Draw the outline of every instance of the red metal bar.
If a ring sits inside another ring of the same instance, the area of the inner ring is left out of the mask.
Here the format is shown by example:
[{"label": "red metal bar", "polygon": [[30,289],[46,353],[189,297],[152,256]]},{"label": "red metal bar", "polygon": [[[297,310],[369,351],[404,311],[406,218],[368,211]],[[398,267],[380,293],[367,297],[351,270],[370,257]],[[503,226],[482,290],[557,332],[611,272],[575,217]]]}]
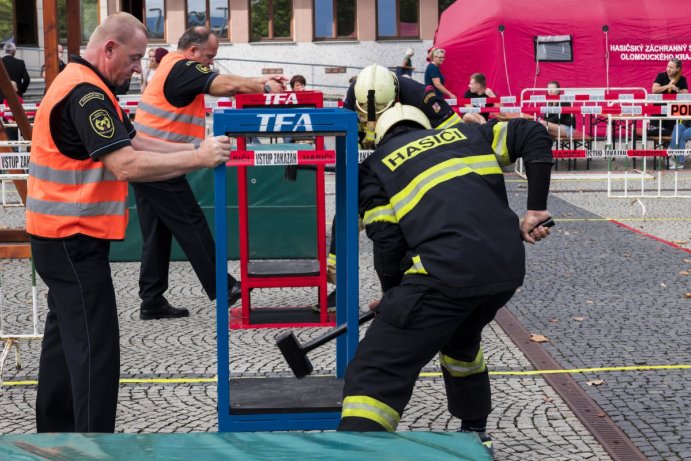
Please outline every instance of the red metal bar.
[{"label": "red metal bar", "polygon": [[[237,166],[238,174],[238,205],[240,257],[242,288],[241,328],[250,327],[251,321],[250,288],[303,287],[313,286],[319,289],[320,323],[300,324],[300,326],[320,326],[332,324],[328,317],[327,293],[325,186],[324,181],[324,165],[336,163],[335,152],[324,149],[324,136],[315,136],[316,150],[310,151],[296,151],[294,156],[288,151],[277,149],[280,153],[268,151],[247,151],[245,137],[237,138],[237,151],[233,151],[227,166]],[[259,164],[266,165],[316,165],[317,169],[315,182],[317,233],[317,255],[319,266],[319,274],[315,276],[307,276],[301,275],[289,276],[253,277],[248,274],[249,260],[249,220],[246,170],[248,166],[255,166]],[[305,91],[269,94],[246,94],[236,95],[235,104],[236,109],[247,108],[285,106],[322,108],[323,104],[323,94],[319,92]],[[261,324],[256,327],[282,326],[280,327],[295,326],[295,324]],[[231,106],[231,102],[221,102],[219,106]]]}]

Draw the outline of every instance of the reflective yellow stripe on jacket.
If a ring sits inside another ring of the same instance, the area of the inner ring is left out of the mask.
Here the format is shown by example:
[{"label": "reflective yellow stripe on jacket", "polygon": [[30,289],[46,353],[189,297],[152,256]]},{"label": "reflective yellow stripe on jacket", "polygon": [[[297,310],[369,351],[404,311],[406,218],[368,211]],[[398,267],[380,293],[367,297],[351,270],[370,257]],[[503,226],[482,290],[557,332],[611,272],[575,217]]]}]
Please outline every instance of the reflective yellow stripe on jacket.
[{"label": "reflective yellow stripe on jacket", "polygon": [[363,224],[366,226],[375,222],[382,222],[399,223],[394,210],[390,203],[385,205],[379,206],[366,211],[363,217]]},{"label": "reflective yellow stripe on jacket", "polygon": [[499,122],[493,126],[493,138],[492,147],[497,161],[501,167],[506,167],[512,163],[509,156],[507,142],[508,123],[504,122]]},{"label": "reflective yellow stripe on jacket", "polygon": [[440,364],[444,368],[454,377],[465,377],[476,374],[483,373],[486,369],[486,365],[482,349],[480,348],[475,358],[472,362],[466,362],[454,359],[441,353],[439,355]]},{"label": "reflective yellow stripe on jacket", "polygon": [[438,125],[434,126],[435,129],[443,130],[444,129],[462,122],[462,120],[458,114],[454,113],[453,114],[444,120]]},{"label": "reflective yellow stripe on jacket", "polygon": [[453,158],[438,164],[428,169],[417,176],[402,190],[393,196],[390,202],[399,221],[417,205],[427,192],[436,186],[449,180],[472,173],[482,175],[503,174],[493,154],[458,158]]},{"label": "reflective yellow stripe on jacket", "polygon": [[419,255],[417,255],[412,258],[413,265],[404,273],[408,275],[417,274],[421,274],[426,275],[428,274],[422,263],[421,259]]},{"label": "reflective yellow stripe on jacket", "polygon": [[400,415],[390,406],[380,401],[368,396],[347,396],[344,400],[342,408],[342,418],[349,417],[357,417],[371,420],[382,426],[387,431],[394,432],[400,420]]}]

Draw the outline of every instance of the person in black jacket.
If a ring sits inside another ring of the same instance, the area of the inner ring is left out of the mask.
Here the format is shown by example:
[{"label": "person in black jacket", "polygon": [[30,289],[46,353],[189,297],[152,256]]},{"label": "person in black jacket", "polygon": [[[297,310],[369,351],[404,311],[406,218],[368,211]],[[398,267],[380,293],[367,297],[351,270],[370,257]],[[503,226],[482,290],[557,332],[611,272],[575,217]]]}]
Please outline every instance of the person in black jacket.
[{"label": "person in black jacket", "polygon": [[[351,81],[344,100],[344,108],[356,112],[359,118],[360,138],[361,147],[365,149],[371,149],[374,136],[374,128],[380,115],[395,102],[416,107],[421,110],[431,123],[432,128],[440,130],[460,122],[461,118],[442,97],[437,96],[433,87],[424,85],[412,79],[406,78],[399,78],[382,66],[374,64],[362,70],[355,80]],[[331,228],[331,238],[327,260],[328,279],[331,284],[336,284],[336,226],[334,217]],[[335,311],[336,301],[336,291],[334,290],[328,295],[328,306],[331,311]],[[316,311],[320,306],[315,306]]]},{"label": "person in black jacket", "polygon": [[[16,52],[16,45],[10,41],[4,44],[4,50],[5,54],[2,58],[3,63],[11,80],[17,83],[17,94],[21,97],[25,93],[30,83],[30,77],[27,71],[25,63],[23,60],[14,57]],[[4,99],[4,95],[0,94],[0,100]]]},{"label": "person in black jacket", "polygon": [[[551,138],[539,123],[523,119],[483,124],[460,124],[434,131],[422,112],[414,107],[397,104],[380,116],[375,133],[376,151],[359,166],[359,212],[373,246],[374,265],[384,291],[383,299],[370,305],[376,315],[346,372],[342,416],[338,431],[394,431],[409,400],[420,370],[439,353],[451,414],[461,420],[461,430],[476,432],[487,446],[492,440],[485,433],[491,402],[490,382],[480,343],[482,330],[522,284],[525,274],[525,252],[523,242],[533,243],[549,236],[549,229],[541,225],[548,219],[547,200],[552,162]],[[521,223],[509,206],[501,167],[513,162],[519,157],[523,158],[528,178],[527,212]]]}]

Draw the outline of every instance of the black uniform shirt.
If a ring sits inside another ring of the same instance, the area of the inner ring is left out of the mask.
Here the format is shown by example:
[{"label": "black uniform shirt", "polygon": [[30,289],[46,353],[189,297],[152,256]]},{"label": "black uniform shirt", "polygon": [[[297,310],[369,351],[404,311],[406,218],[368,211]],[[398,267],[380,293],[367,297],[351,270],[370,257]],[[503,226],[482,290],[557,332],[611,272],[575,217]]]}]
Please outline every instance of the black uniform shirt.
[{"label": "black uniform shirt", "polygon": [[189,60],[180,60],[174,65],[166,79],[164,86],[164,94],[168,102],[176,107],[184,107],[192,103],[195,98],[199,95],[208,93],[212,82],[219,74],[213,72],[206,66],[195,61]]},{"label": "black uniform shirt", "polygon": [[[83,83],[74,88],[66,97],[53,108],[50,117],[50,129],[56,145],[63,154],[72,159],[83,160],[90,157],[94,160],[98,160],[102,156],[126,146],[131,145],[131,140],[136,134],[134,127],[120,107],[114,107],[110,99],[100,87],[87,83]],[[72,56],[70,61],[90,68],[100,77],[110,90],[114,92],[114,88],[93,65],[81,58]],[[121,123],[116,111],[120,111],[123,118]]]},{"label": "black uniform shirt", "polygon": [[[669,84],[671,80],[666,72],[662,72],[657,75],[654,83],[658,83],[661,86],[665,86]],[[676,85],[679,90],[688,90],[688,84],[685,76],[681,76],[677,82]],[[669,93],[676,93],[678,92],[670,89],[666,91]]]},{"label": "black uniform shirt", "polygon": [[[485,93],[478,94],[474,93],[469,90],[467,90],[464,94],[463,99],[485,98],[489,98],[489,96]],[[481,117],[482,116],[487,120],[489,120],[489,113],[483,112],[480,113]],[[486,106],[484,107],[492,107],[495,105],[492,103],[488,103],[484,105]]]}]

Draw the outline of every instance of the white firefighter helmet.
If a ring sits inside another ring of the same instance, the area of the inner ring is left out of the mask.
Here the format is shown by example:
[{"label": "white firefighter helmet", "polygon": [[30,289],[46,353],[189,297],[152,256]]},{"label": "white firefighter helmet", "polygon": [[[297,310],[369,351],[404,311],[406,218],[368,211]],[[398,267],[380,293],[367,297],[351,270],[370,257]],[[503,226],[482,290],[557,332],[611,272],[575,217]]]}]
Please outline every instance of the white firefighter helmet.
[{"label": "white firefighter helmet", "polygon": [[405,121],[414,123],[425,129],[432,129],[429,120],[421,110],[413,106],[396,103],[394,106],[382,113],[378,120],[375,131],[375,146],[379,144],[382,139],[390,129],[401,122]]},{"label": "white firefighter helmet", "polygon": [[357,109],[366,115],[368,112],[368,97],[371,91],[373,91],[374,108],[376,116],[380,114],[390,107],[396,101],[398,83],[393,73],[381,65],[373,64],[361,70],[358,76],[354,88]]}]

